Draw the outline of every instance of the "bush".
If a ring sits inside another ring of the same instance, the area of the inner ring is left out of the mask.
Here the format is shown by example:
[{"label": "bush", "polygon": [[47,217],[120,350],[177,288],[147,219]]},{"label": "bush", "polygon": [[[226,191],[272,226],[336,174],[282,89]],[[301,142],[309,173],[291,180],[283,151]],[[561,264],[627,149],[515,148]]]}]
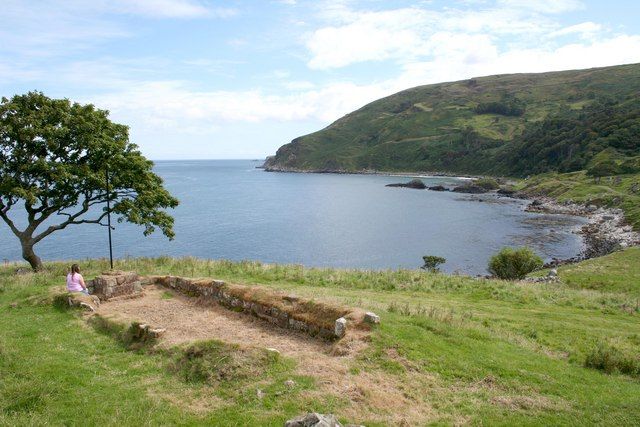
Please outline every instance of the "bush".
[{"label": "bush", "polygon": [[480,178],[473,182],[474,185],[484,188],[486,190],[495,190],[499,188],[499,184],[495,179],[491,178]]},{"label": "bush", "polygon": [[587,174],[594,177],[599,177],[610,176],[619,174],[620,170],[617,164],[612,160],[603,160],[591,166],[587,170]]},{"label": "bush", "polygon": [[585,367],[601,370],[607,373],[620,373],[635,376],[640,376],[640,358],[636,355],[626,353],[615,347],[609,344],[600,342],[595,347],[587,356],[585,362]]},{"label": "bush", "polygon": [[488,270],[491,274],[501,279],[509,280],[522,279],[529,273],[543,266],[543,260],[530,249],[526,248],[504,248],[490,259]]}]

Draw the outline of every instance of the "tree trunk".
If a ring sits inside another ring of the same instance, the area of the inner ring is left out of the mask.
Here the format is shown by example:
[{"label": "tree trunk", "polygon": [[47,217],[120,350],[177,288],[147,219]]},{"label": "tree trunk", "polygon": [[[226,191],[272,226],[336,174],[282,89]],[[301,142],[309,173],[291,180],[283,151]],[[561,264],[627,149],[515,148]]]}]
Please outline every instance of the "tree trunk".
[{"label": "tree trunk", "polygon": [[22,253],[23,258],[28,262],[34,271],[43,271],[43,265],[41,259],[35,253],[33,249],[34,245],[31,239],[21,239]]}]

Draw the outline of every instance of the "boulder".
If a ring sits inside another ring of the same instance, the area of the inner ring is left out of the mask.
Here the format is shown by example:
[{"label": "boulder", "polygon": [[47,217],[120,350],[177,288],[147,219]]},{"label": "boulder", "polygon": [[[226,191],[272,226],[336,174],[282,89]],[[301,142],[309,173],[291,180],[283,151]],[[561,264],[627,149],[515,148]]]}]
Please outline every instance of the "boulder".
[{"label": "boulder", "polygon": [[334,333],[336,337],[340,338],[344,336],[346,332],[347,322],[347,321],[343,316],[335,321]]},{"label": "boulder", "polygon": [[556,269],[551,269],[548,273],[548,277],[557,277],[558,275],[558,273]]},{"label": "boulder", "polygon": [[307,414],[290,420],[285,423],[285,427],[342,427],[334,415],[330,414],[325,415],[317,413],[309,413]]}]

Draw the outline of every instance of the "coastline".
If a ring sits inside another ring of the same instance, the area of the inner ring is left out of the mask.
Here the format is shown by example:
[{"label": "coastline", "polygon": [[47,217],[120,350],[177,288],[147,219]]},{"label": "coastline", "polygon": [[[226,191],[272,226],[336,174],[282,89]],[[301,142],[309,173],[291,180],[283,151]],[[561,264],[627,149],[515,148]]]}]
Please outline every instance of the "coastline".
[{"label": "coastline", "polygon": [[434,171],[394,171],[372,170],[362,170],[356,171],[335,169],[312,169],[308,170],[304,169],[269,167],[262,166],[256,168],[262,169],[266,172],[282,173],[323,174],[357,175],[373,175],[390,176],[407,177],[428,178],[447,177],[465,179],[477,179],[482,177],[482,175],[478,175],[458,174]]},{"label": "coastline", "polygon": [[577,262],[606,255],[621,249],[640,245],[640,233],[633,230],[632,226],[627,224],[623,211],[617,208],[607,208],[568,202],[560,202],[550,197],[532,197],[525,194],[517,193],[514,197],[532,201],[525,208],[526,212],[571,215],[587,218],[587,223],[575,231],[582,236],[585,246],[582,253],[575,257],[567,259],[554,259],[545,267],[553,267]]},{"label": "coastline", "polygon": [[[501,197],[514,198],[530,202],[524,209],[528,212],[579,216],[587,219],[587,223],[574,231],[582,236],[585,249],[576,256],[566,259],[555,259],[545,264],[545,268],[551,268],[602,256],[628,247],[640,245],[640,233],[633,230],[631,225],[627,224],[623,211],[618,208],[607,208],[591,205],[567,202],[559,202],[551,197],[532,195],[521,192],[515,192],[511,194],[501,194],[496,191],[486,192]],[[484,177],[480,175],[453,174],[444,172],[408,171],[390,171],[368,170],[354,171],[325,169],[319,170],[305,170],[293,168],[264,167],[260,168],[267,172],[288,173],[311,173],[334,174],[369,175],[427,178],[447,177],[474,180]],[[491,177],[500,180],[509,180],[503,177]]]}]

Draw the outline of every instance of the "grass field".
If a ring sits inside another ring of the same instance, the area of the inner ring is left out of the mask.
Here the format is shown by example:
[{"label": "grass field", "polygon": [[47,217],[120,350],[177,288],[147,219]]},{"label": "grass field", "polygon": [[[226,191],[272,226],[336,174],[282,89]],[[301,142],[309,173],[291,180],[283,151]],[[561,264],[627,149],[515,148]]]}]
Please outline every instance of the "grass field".
[{"label": "grass field", "polygon": [[[372,389],[359,390],[358,395],[325,392],[315,377],[299,375],[294,358],[266,356],[261,349],[212,341],[194,344],[193,348],[156,351],[149,349],[130,351],[107,330],[88,326],[77,312],[53,308],[50,302],[50,287],[62,284],[67,266],[52,262],[42,274],[14,275],[14,265],[0,268],[0,425],[199,425],[282,425],[286,419],[311,410],[336,413],[342,421],[370,425],[400,424],[579,425],[638,425],[640,421],[640,331],[638,299],[640,292],[640,249],[636,248],[560,269],[561,284],[514,283],[435,274],[419,271],[385,271],[379,272],[307,269],[297,266],[266,265],[258,263],[161,258],[120,260],[116,268],[142,273],[214,277],[237,283],[256,284],[291,291],[303,296],[351,305],[378,312],[383,322],[372,331],[369,346],[349,362],[348,376],[371,378]],[[81,261],[86,277],[93,277],[108,266],[103,260]],[[402,390],[399,400],[380,401],[374,387]],[[205,360],[188,357],[199,352],[210,355]],[[289,389],[282,384],[292,378],[296,385]],[[256,396],[256,386],[263,390],[263,397]]]}]

